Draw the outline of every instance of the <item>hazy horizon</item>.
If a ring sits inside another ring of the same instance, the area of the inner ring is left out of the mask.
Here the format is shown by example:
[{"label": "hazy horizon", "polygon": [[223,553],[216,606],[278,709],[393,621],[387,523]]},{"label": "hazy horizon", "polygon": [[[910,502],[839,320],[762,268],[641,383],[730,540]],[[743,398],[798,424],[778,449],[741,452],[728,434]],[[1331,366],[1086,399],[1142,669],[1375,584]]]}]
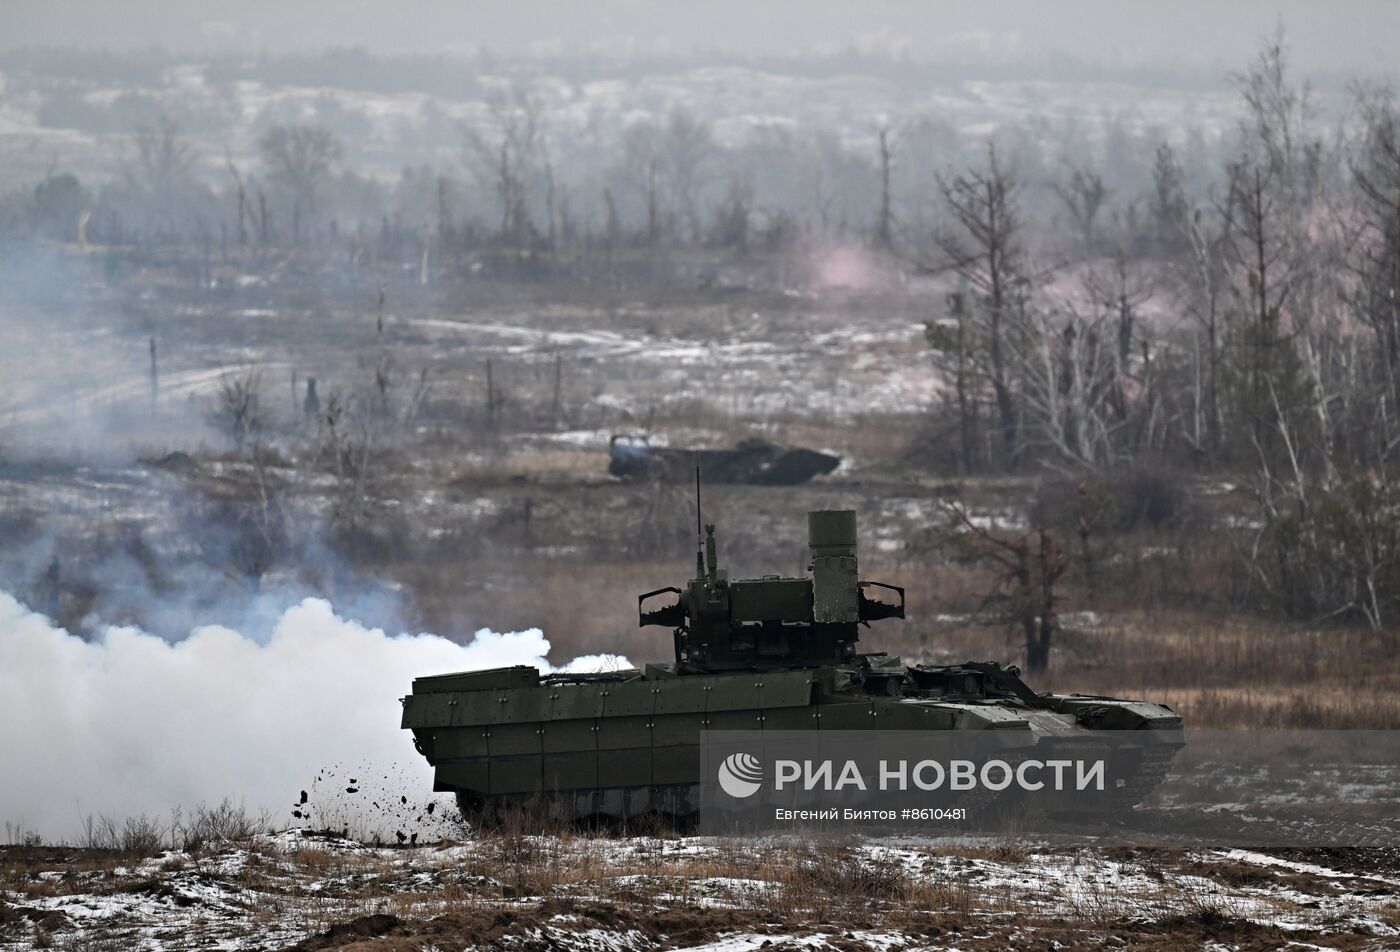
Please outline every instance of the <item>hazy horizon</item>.
[{"label": "hazy horizon", "polygon": [[1325,6],[1302,0],[1242,0],[1227,7],[1198,0],[1187,0],[1149,11],[1108,0],[1074,0],[1053,5],[1026,0],[1006,0],[976,7],[948,2],[916,3],[882,0],[864,4],[771,0],[758,6],[727,0],[701,5],[633,0],[599,0],[586,4],[528,0],[503,6],[423,0],[391,5],[371,0],[299,2],[197,0],[173,5],[163,0],[133,0],[120,4],[94,4],[77,0],[11,0],[0,13],[3,48],[68,47],[122,51],[155,47],[189,55],[239,51],[276,54],[361,46],[375,53],[467,53],[485,49],[511,55],[569,53],[661,56],[716,52],[758,56],[866,51],[896,56],[987,59],[1001,62],[1064,59],[1110,68],[1235,69],[1280,22],[1285,27],[1295,65],[1306,72],[1391,73],[1388,51],[1400,40],[1400,10],[1383,0],[1358,0]]}]

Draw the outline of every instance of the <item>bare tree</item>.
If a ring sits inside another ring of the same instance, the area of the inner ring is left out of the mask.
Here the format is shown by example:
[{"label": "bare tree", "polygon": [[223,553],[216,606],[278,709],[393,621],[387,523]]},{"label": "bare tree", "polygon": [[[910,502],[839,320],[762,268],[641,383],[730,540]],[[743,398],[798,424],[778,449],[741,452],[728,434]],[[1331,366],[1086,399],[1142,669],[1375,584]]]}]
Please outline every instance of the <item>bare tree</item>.
[{"label": "bare tree", "polygon": [[807,185],[804,190],[809,196],[808,203],[815,213],[817,226],[822,234],[830,233],[833,222],[833,215],[841,195],[839,178],[843,159],[845,155],[840,143],[832,134],[815,134],[803,152],[802,172]]},{"label": "bare tree", "polygon": [[1163,142],[1158,145],[1154,158],[1149,206],[1150,213],[1155,229],[1155,238],[1158,249],[1168,253],[1178,250],[1182,246],[1190,210],[1186,195],[1183,169],[1175,151],[1169,143]]},{"label": "bare tree", "polygon": [[278,485],[269,473],[263,448],[254,447],[251,455],[253,496],[234,506],[235,518],[225,557],[254,590],[260,587],[263,576],[274,567],[288,547],[289,522],[282,501],[282,494]]},{"label": "bare tree", "polygon": [[238,451],[242,452],[249,442],[257,439],[263,430],[266,422],[261,396],[261,376],[257,371],[251,370],[241,374],[224,376],[207,416],[209,423],[228,437]]},{"label": "bare tree", "polygon": [[[623,133],[620,167],[617,173],[622,180],[621,194],[634,193],[642,209],[646,243],[653,248],[661,242],[666,216],[662,206],[660,131],[653,123],[643,122],[631,125]],[[617,218],[616,204],[610,206],[610,214]]]},{"label": "bare tree", "polygon": [[671,205],[686,223],[692,240],[701,237],[702,229],[700,218],[700,193],[708,182],[711,164],[716,147],[710,124],[684,108],[678,107],[669,112],[661,141],[661,157],[667,183],[671,196]]},{"label": "bare tree", "polygon": [[991,585],[978,610],[992,624],[1012,624],[1023,636],[1028,670],[1036,675],[1047,671],[1058,623],[1056,586],[1068,567],[1068,559],[1060,550],[1052,534],[1043,528],[1036,528],[1022,534],[1005,536],[975,523],[962,507],[945,506],[948,519],[945,537],[965,559],[991,570]]},{"label": "bare tree", "polygon": [[1050,182],[1051,189],[1069,212],[1085,249],[1091,250],[1096,247],[1096,223],[1111,194],[1099,172],[1085,167],[1071,165],[1065,179],[1055,179]]},{"label": "bare tree", "polygon": [[1044,308],[1028,312],[1028,333],[1018,337],[1017,361],[1023,369],[1028,438],[1043,445],[1061,459],[1090,468],[1114,461],[1115,454],[1111,431],[1119,422],[1113,419],[1111,395],[1117,379],[1113,349],[1104,338],[1102,317],[1085,319],[1073,314],[1059,316]]},{"label": "bare tree", "polygon": [[286,189],[292,200],[292,234],[294,243],[300,242],[303,225],[315,212],[318,190],[344,152],[341,144],[331,132],[323,127],[309,124],[274,125],[258,141],[259,153],[272,181]]},{"label": "bare tree", "polygon": [[194,160],[194,152],[184,138],[177,123],[166,114],[161,114],[154,126],[143,125],[138,128],[135,138],[137,153],[137,173],[140,187],[147,195],[151,208],[169,230],[176,230],[174,216],[191,184],[191,170]]},{"label": "bare tree", "polygon": [[935,363],[952,382],[952,393],[957,419],[959,442],[959,469],[967,474],[981,468],[978,395],[979,383],[974,340],[975,333],[967,292],[960,290],[946,295],[947,320],[926,322],[925,335],[934,355]]},{"label": "bare tree", "polygon": [[1204,335],[1206,350],[1203,369],[1198,355],[1193,384],[1192,424],[1185,436],[1192,446],[1213,455],[1220,453],[1225,425],[1221,395],[1222,377],[1223,296],[1227,279],[1222,248],[1225,237],[1225,223],[1219,216],[1209,217],[1206,211],[1195,209],[1185,224],[1189,254],[1180,274],[1179,286],[1185,312],[1197,324],[1197,335]]},{"label": "bare tree", "polygon": [[1260,452],[1266,452],[1265,444],[1272,442],[1274,410],[1292,406],[1292,381],[1284,402],[1277,402],[1279,375],[1288,369],[1288,356],[1282,339],[1283,315],[1300,280],[1299,253],[1284,217],[1289,213],[1277,188],[1283,171],[1271,162],[1263,166],[1247,155],[1230,167],[1228,199],[1217,207],[1227,223],[1222,250],[1232,279],[1231,290],[1238,314],[1244,323],[1240,343],[1243,360],[1244,385],[1240,394],[1249,437]]},{"label": "bare tree", "polygon": [[894,218],[891,195],[891,174],[893,158],[893,146],[888,125],[882,124],[877,131],[877,138],[880,178],[880,203],[874,233],[875,246],[887,250],[893,247]]},{"label": "bare tree", "polygon": [[1281,23],[1247,69],[1231,77],[1244,102],[1245,114],[1241,122],[1241,135],[1257,152],[1255,163],[1272,169],[1281,177],[1283,186],[1290,189],[1307,187],[1309,177],[1317,174],[1320,144],[1310,138],[1308,126],[1315,112],[1309,84],[1294,85],[1291,80],[1284,31]]},{"label": "bare tree", "polygon": [[532,228],[529,205],[531,179],[537,169],[543,144],[544,101],[522,85],[514,85],[509,93],[493,96],[488,102],[488,118],[484,126],[467,130],[467,154],[469,167],[478,180],[495,194],[499,207],[500,221],[498,233],[501,240],[519,247],[529,240]]},{"label": "bare tree", "polygon": [[226,146],[224,155],[225,165],[233,181],[235,191],[237,214],[237,240],[240,247],[246,247],[248,240],[247,222],[248,212],[247,194],[244,179],[238,168],[233,161],[231,154]]},{"label": "bare tree", "polygon": [[724,199],[716,211],[713,232],[713,241],[716,245],[743,251],[748,245],[752,211],[753,191],[748,182],[737,175],[731,179]]},{"label": "bare tree", "polygon": [[1155,281],[1121,249],[1114,254],[1106,265],[1087,269],[1083,278],[1084,289],[1095,307],[1111,326],[1114,345],[1106,351],[1111,363],[1105,395],[1112,418],[1120,425],[1128,421],[1130,410],[1126,384],[1135,350],[1143,332],[1143,323],[1140,316],[1142,308],[1156,293]]},{"label": "bare tree", "polygon": [[354,532],[361,527],[372,503],[372,481],[378,428],[375,424],[375,414],[365,401],[333,393],[328,398],[318,421],[317,439],[306,461],[311,468],[327,473],[332,478],[331,507],[332,521],[338,529]]},{"label": "bare tree", "polygon": [[567,209],[567,197],[556,178],[556,172],[546,136],[541,135],[539,148],[541,172],[543,183],[544,211],[546,227],[546,240],[550,248],[556,247],[558,236],[558,221],[560,205]]},{"label": "bare tree", "polygon": [[973,312],[981,325],[979,336],[985,348],[985,374],[992,388],[1001,435],[1003,462],[1014,466],[1019,454],[1018,425],[1009,339],[1028,291],[1022,236],[1023,226],[1019,204],[1020,180],[1001,162],[994,143],[988,142],[985,165],[950,177],[939,176],[937,182],[954,227],[936,233],[935,243],[949,267],[963,279],[980,299]]},{"label": "bare tree", "polygon": [[1360,236],[1354,247],[1353,270],[1358,280],[1354,311],[1374,334],[1383,390],[1380,396],[1381,420],[1389,422],[1382,443],[1382,461],[1388,453],[1395,438],[1395,416],[1400,404],[1400,119],[1391,94],[1387,91],[1363,96],[1360,105],[1366,130],[1352,170],[1356,196],[1355,206],[1360,223]]}]

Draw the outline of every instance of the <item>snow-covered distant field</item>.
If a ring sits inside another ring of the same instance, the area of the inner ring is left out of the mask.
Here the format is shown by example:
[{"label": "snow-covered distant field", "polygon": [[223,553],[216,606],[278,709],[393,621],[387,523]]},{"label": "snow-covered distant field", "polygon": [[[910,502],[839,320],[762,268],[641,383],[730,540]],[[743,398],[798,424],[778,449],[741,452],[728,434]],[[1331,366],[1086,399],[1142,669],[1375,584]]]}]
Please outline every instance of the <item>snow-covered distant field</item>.
[{"label": "snow-covered distant field", "polygon": [[[450,363],[476,373],[487,358],[514,375],[544,373],[559,359],[575,380],[582,374],[595,381],[588,401],[597,414],[621,424],[677,402],[704,404],[718,414],[847,421],[868,414],[914,414],[927,407],[937,394],[937,375],[928,360],[922,324],[904,315],[848,311],[835,314],[794,302],[781,308],[732,312],[722,307],[681,309],[675,316],[639,306],[621,320],[615,310],[575,306],[493,307],[468,315],[416,310],[387,317],[384,337],[403,366],[433,365],[439,378]],[[213,397],[226,382],[256,373],[267,391],[283,392],[293,367],[319,380],[326,391],[350,387],[360,378],[354,334],[364,319],[354,314],[314,317],[302,310],[211,306],[185,309],[160,324],[159,410],[167,443],[192,426],[196,439],[209,437],[200,425]],[[0,396],[0,432],[13,439],[27,433],[96,435],[113,419],[144,418],[150,398],[148,338],[82,322],[70,329],[12,316],[11,348],[0,356],[0,372],[9,382]]]}]

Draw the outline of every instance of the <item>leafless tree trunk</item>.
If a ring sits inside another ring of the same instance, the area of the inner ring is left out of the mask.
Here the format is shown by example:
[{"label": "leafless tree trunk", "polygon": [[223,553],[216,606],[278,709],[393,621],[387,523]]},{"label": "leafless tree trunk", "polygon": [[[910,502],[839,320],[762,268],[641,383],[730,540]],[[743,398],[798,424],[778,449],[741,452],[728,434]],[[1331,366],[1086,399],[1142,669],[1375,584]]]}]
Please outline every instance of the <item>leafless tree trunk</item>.
[{"label": "leafless tree trunk", "polygon": [[1186,234],[1190,252],[1185,277],[1185,309],[1197,324],[1206,341],[1206,370],[1203,395],[1198,395],[1196,404],[1200,409],[1196,416],[1197,421],[1204,417],[1204,433],[1198,424],[1193,430],[1191,443],[1213,455],[1221,451],[1224,426],[1221,392],[1222,341],[1221,336],[1221,295],[1225,279],[1221,246],[1224,239],[1223,228],[1209,234],[1201,212],[1197,210],[1188,221]]},{"label": "leafless tree trunk", "polygon": [[991,611],[991,621],[1011,624],[1020,631],[1024,639],[1027,669],[1035,675],[1047,671],[1058,623],[1056,586],[1068,567],[1068,559],[1059,549],[1051,533],[1039,528],[1012,537],[1004,537],[974,523],[962,508],[950,505],[947,509],[950,518],[949,537],[963,548],[978,562],[992,571],[992,584],[982,603],[982,612]]},{"label": "leafless tree trunk", "polygon": [[1155,295],[1154,283],[1131,262],[1125,252],[1119,251],[1112,258],[1107,267],[1088,270],[1083,282],[1086,292],[1096,307],[1112,322],[1115,345],[1106,351],[1112,365],[1106,380],[1106,396],[1112,417],[1118,426],[1127,424],[1130,414],[1129,396],[1126,389],[1135,343],[1141,333],[1140,309]]},{"label": "leafless tree trunk", "polygon": [[226,147],[225,152],[225,164],[234,183],[237,207],[237,240],[240,248],[246,248],[248,241],[248,234],[246,222],[248,212],[246,191],[244,180]]},{"label": "leafless tree trunk", "polygon": [[1046,309],[1028,313],[1028,331],[1021,339],[1024,350],[1017,353],[1018,361],[1024,369],[1027,439],[1045,446],[1061,459],[1092,469],[1114,461],[1112,390],[1118,379],[1112,345],[1106,341],[1102,332],[1102,318],[1088,321],[1071,314],[1058,321]]},{"label": "leafless tree trunk", "polygon": [[330,131],[319,125],[274,125],[259,139],[258,146],[261,157],[272,180],[282,186],[292,199],[292,239],[294,244],[300,244],[302,228],[317,210],[317,193],[326,177],[343,153],[341,144]]},{"label": "leafless tree trunk", "polygon": [[543,134],[545,103],[521,85],[516,85],[509,95],[493,97],[489,102],[489,121],[486,128],[469,131],[467,139],[468,164],[478,179],[495,193],[500,209],[499,237],[504,242],[519,248],[528,241],[532,229],[529,212],[530,180],[539,161]]},{"label": "leafless tree trunk", "polygon": [[939,189],[956,228],[939,232],[935,240],[948,265],[981,296],[986,324],[987,372],[994,397],[1000,430],[1004,465],[1014,466],[1019,459],[1018,420],[1013,387],[1009,340],[1026,294],[1022,241],[1023,224],[1018,203],[1019,181],[1000,161],[994,143],[988,142],[986,165],[954,176],[938,178]]},{"label": "leafless tree trunk", "polygon": [[978,430],[978,402],[981,383],[974,348],[975,331],[966,291],[949,293],[946,299],[947,320],[926,322],[925,335],[933,354],[934,363],[945,377],[951,377],[958,421],[959,447],[958,469],[967,474],[982,469],[982,455]]},{"label": "leafless tree trunk", "polygon": [[973,472],[980,468],[977,463],[978,449],[976,409],[972,394],[972,362],[970,358],[970,317],[965,296],[959,293],[950,296],[949,309],[956,321],[955,354],[955,386],[958,411],[962,467],[965,472]]},{"label": "leafless tree trunk", "polygon": [[669,182],[672,199],[671,205],[686,222],[691,240],[699,240],[702,236],[699,205],[701,192],[709,178],[709,169],[716,149],[711,124],[682,108],[675,108],[669,114],[663,135],[661,155]]},{"label": "leafless tree trunk", "polygon": [[174,215],[185,205],[183,199],[191,184],[191,169],[196,155],[184,138],[177,123],[167,115],[162,114],[154,126],[139,126],[135,138],[138,160],[137,173],[141,190],[147,195],[152,213],[159,216],[165,231],[173,234],[180,229]]},{"label": "leafless tree trunk", "polygon": [[1091,169],[1076,166],[1070,168],[1065,180],[1051,180],[1050,187],[1070,214],[1085,249],[1092,250],[1096,245],[1096,222],[1110,196],[1110,192],[1099,173]]},{"label": "leafless tree trunk", "polygon": [[1274,190],[1280,170],[1273,166],[1262,167],[1248,157],[1231,167],[1228,200],[1218,207],[1226,223],[1224,247],[1226,262],[1236,277],[1232,289],[1242,316],[1246,319],[1244,340],[1247,407],[1245,417],[1251,440],[1262,447],[1266,442],[1272,415],[1268,389],[1277,370],[1281,347],[1280,334],[1281,316],[1295,288],[1297,274],[1286,228],[1280,218],[1283,212]]},{"label": "leafless tree trunk", "polygon": [[271,244],[271,233],[272,229],[269,208],[268,210],[265,192],[259,187],[258,192],[259,232],[261,246],[266,247]]},{"label": "leafless tree trunk", "polygon": [[891,168],[893,154],[889,128],[882,125],[878,130],[877,135],[880,175],[880,205],[875,230],[875,246],[887,250],[893,248],[893,215],[891,195]]},{"label": "leafless tree trunk", "polygon": [[[1363,98],[1361,105],[1366,127],[1360,155],[1352,167],[1357,212],[1360,220],[1360,233],[1354,247],[1352,270],[1357,279],[1354,310],[1371,331],[1376,340],[1376,360],[1383,383],[1382,406],[1389,408],[1385,421],[1393,419],[1400,404],[1400,117],[1389,94]],[[1381,443],[1383,460],[1397,440],[1391,423]]]},{"label": "leafless tree trunk", "polygon": [[1189,208],[1186,196],[1181,165],[1171,145],[1163,142],[1157,148],[1154,159],[1150,205],[1150,213],[1156,229],[1156,242],[1160,251],[1171,253],[1180,248],[1188,226]]}]

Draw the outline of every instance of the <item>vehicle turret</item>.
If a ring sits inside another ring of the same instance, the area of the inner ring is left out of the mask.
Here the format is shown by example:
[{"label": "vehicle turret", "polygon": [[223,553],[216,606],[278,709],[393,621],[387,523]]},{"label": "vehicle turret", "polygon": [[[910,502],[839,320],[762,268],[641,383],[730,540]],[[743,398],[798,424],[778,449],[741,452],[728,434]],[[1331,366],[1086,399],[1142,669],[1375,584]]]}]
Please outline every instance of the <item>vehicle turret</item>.
[{"label": "vehicle turret", "polygon": [[[675,671],[685,673],[751,668],[797,668],[852,661],[861,626],[873,620],[905,617],[904,590],[897,586],[858,579],[856,512],[849,510],[823,510],[808,512],[808,560],[806,576],[791,578],[776,576],[733,580],[718,565],[714,524],[704,525],[703,542],[697,547],[696,574],[684,588],[666,587],[639,596],[639,625],[668,627],[674,630]],[[897,603],[881,601],[866,594],[873,587],[897,595]],[[667,593],[676,596],[671,603],[647,610],[647,601]]]}]

